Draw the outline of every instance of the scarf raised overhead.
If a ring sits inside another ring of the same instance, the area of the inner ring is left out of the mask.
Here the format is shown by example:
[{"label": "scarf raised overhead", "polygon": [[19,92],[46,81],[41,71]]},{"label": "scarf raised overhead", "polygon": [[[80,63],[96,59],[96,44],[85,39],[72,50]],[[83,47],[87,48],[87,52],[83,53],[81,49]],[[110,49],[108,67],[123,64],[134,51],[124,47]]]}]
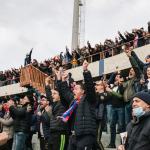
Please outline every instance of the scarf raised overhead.
[{"label": "scarf raised overhead", "polygon": [[64,112],[62,116],[57,116],[57,119],[61,119],[65,122],[67,122],[71,116],[73,112],[76,108],[78,106],[79,102],[81,99],[80,97],[79,99],[74,101],[74,103],[68,110]]}]

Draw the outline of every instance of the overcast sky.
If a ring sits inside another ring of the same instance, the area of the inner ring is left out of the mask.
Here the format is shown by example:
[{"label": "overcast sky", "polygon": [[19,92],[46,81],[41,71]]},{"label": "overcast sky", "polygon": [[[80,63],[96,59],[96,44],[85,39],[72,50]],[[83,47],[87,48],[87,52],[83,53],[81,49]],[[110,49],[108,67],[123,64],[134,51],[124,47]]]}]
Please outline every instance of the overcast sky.
[{"label": "overcast sky", "polygon": [[[24,59],[26,55],[30,50],[33,46],[33,50],[32,59],[36,58],[39,62],[51,57],[53,57],[58,54],[62,51],[65,51],[65,47],[67,44],[70,49],[71,47],[72,30],[73,12],[73,8],[74,0],[11,0],[3,1],[1,0],[0,5],[0,70],[4,70],[9,69],[13,67],[18,68],[21,64],[24,65]],[[125,31],[130,31],[134,28],[139,28],[144,27],[147,31],[147,23],[150,19],[150,0],[86,0],[85,37],[85,41],[89,40],[92,46],[97,43],[104,42],[105,38],[113,39],[118,36],[117,32],[119,29],[122,33]]]}]

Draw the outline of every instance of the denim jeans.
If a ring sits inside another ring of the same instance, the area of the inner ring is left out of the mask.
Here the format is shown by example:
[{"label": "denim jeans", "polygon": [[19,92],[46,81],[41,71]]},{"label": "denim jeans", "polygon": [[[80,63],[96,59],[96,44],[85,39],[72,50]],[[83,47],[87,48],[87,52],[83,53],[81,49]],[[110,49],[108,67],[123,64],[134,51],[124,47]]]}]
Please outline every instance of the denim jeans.
[{"label": "denim jeans", "polygon": [[130,103],[129,103],[125,105],[125,125],[127,126],[133,118],[132,117],[132,109]]},{"label": "denim jeans", "polygon": [[111,139],[110,143],[114,143],[115,145],[116,131],[116,126],[118,119],[119,121],[119,129],[120,133],[126,132],[125,131],[125,108],[124,107],[116,108],[112,107],[112,116],[110,125],[111,133]]},{"label": "denim jeans", "polygon": [[7,81],[2,81],[1,84],[1,86],[3,86],[7,85]]},{"label": "denim jeans", "polygon": [[73,68],[75,68],[79,66],[77,65],[75,65],[75,67],[74,66],[73,64],[72,67]]},{"label": "denim jeans", "polygon": [[15,84],[16,83],[15,80],[12,80],[12,84]]},{"label": "denim jeans", "polygon": [[25,148],[25,142],[26,140],[29,136],[29,134],[22,132],[16,132],[14,135],[14,142],[13,149],[16,150],[24,150]]},{"label": "denim jeans", "polygon": [[104,118],[104,125],[105,123],[103,132],[107,132],[107,117],[108,119],[109,124],[111,122],[112,110],[112,105],[107,105],[106,108],[106,110]]}]

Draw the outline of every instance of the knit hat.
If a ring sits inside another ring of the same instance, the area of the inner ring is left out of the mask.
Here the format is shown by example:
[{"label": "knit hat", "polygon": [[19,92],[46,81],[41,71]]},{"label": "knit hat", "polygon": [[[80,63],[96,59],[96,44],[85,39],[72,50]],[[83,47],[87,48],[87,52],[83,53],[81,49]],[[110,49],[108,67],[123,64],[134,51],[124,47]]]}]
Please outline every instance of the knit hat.
[{"label": "knit hat", "polygon": [[31,103],[33,103],[34,102],[33,95],[28,95],[26,96],[30,102]]},{"label": "knit hat", "polygon": [[138,92],[133,95],[133,98],[136,97],[142,100],[149,105],[150,105],[150,90],[143,90],[145,91]]}]

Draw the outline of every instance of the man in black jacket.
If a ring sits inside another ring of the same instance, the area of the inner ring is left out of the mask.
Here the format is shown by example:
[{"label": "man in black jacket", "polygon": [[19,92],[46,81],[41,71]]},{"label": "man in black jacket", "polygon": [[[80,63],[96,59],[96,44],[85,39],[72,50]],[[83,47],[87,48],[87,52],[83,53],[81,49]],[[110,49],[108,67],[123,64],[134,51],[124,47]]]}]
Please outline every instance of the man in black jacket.
[{"label": "man in black jacket", "polygon": [[92,148],[92,150],[104,150],[104,148],[101,142],[101,137],[104,126],[103,119],[104,119],[104,115],[106,110],[106,105],[108,101],[109,97],[107,93],[105,91],[104,93],[105,86],[104,82],[100,81],[98,81],[94,84],[96,84],[95,87],[95,92],[96,90],[98,100],[96,106],[96,134]]},{"label": "man in black jacket", "polygon": [[48,140],[49,132],[50,122],[50,118],[46,115],[45,108],[48,107],[49,107],[49,103],[48,99],[45,95],[41,95],[41,101],[40,110],[37,110],[35,114],[32,114],[31,110],[31,106],[28,105],[27,108],[26,117],[28,122],[32,125],[36,124],[37,128],[38,136],[39,139],[40,137],[40,146],[41,150],[47,150],[48,148]]},{"label": "man in black jacket", "polygon": [[47,77],[45,82],[46,84],[45,91],[46,89],[46,94],[48,98],[49,102],[50,100],[50,105],[52,105],[52,116],[50,122],[50,132],[48,142],[48,149],[51,150],[56,150],[60,149],[63,150],[67,150],[68,144],[67,126],[62,120],[56,118],[59,116],[62,116],[64,112],[68,109],[68,106],[64,103],[64,98],[61,91],[61,78],[60,71],[58,71],[56,72],[57,78],[57,82],[58,88],[57,86],[58,91],[56,90],[52,90],[51,92],[51,89],[49,85],[49,79],[51,78]]},{"label": "man in black jacket", "polygon": [[27,121],[26,116],[27,104],[31,104],[32,105],[34,101],[33,96],[28,95],[24,97],[23,101],[23,105],[21,109],[19,110],[14,107],[14,102],[12,101],[8,101],[8,106],[10,113],[10,114],[14,120],[14,142],[13,149],[16,150],[24,150],[25,146],[25,142],[29,135],[30,131],[30,125]]},{"label": "man in black jacket", "polygon": [[30,64],[31,58],[31,56],[33,48],[31,48],[31,50],[29,54],[30,55],[26,54],[25,62],[24,60],[24,66],[28,66],[26,65]]},{"label": "man in black jacket", "polygon": [[96,107],[97,97],[92,79],[92,77],[90,71],[88,71],[87,66],[88,68],[88,64],[86,60],[84,60],[83,67],[84,72],[83,72],[85,83],[85,88],[83,84],[77,84],[74,89],[73,94],[71,93],[65,80],[65,79],[68,75],[63,74],[62,79],[61,88],[64,99],[63,103],[64,103],[71,108],[70,109],[64,113],[63,117],[62,115],[63,121],[68,122],[68,133],[72,135],[69,143],[68,150],[72,150],[83,149],[90,150],[92,146],[96,132],[96,118],[95,111]]},{"label": "man in black jacket", "polygon": [[127,128],[127,133],[126,142],[122,144],[124,144],[124,146],[122,145],[118,147],[118,150],[149,150],[150,148],[150,103],[149,99],[150,95],[150,90],[144,90],[146,91],[139,92],[135,94],[134,93],[133,99],[133,103],[132,107],[134,118],[128,125]]}]

